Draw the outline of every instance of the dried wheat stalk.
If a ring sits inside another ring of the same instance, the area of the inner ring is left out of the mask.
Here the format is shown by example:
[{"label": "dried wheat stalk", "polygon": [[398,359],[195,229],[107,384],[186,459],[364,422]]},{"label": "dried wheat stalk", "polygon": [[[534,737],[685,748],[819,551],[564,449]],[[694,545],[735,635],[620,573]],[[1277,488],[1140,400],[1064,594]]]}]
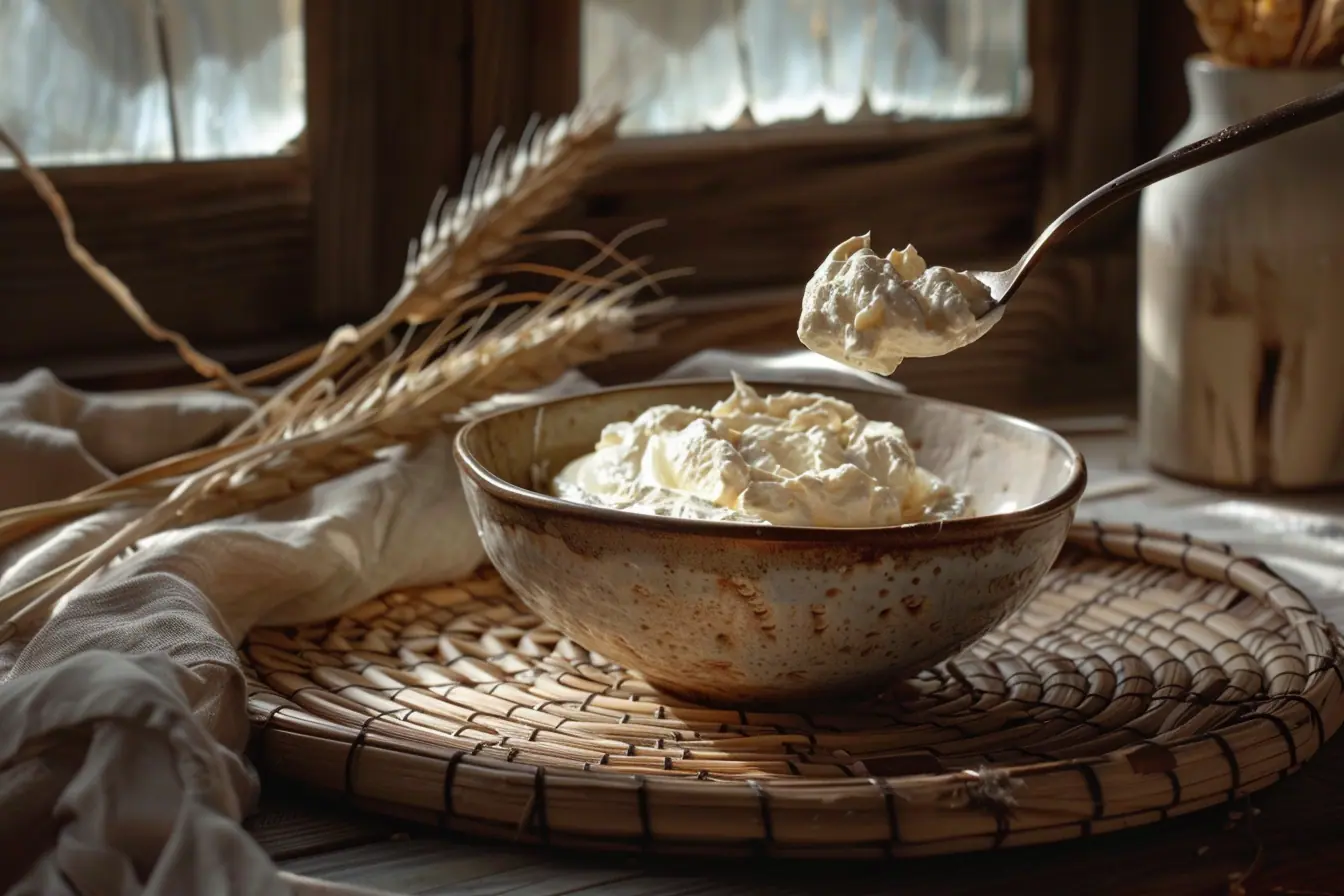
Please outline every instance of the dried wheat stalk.
[{"label": "dried wheat stalk", "polygon": [[[499,394],[537,388],[575,366],[646,344],[652,334],[636,330],[638,315],[628,302],[640,289],[655,287],[660,277],[646,274],[640,262],[622,256],[617,243],[603,244],[582,235],[599,249],[593,260],[573,272],[534,265],[499,265],[539,220],[569,197],[614,135],[617,117],[613,108],[580,111],[546,128],[531,126],[519,149],[499,152],[497,140],[469,173],[462,198],[447,204],[437,199],[422,239],[414,245],[403,287],[376,317],[360,326],[338,329],[307,367],[222,444],[158,462],[66,500],[0,513],[0,544],[48,524],[115,504],[144,505],[144,511],[103,546],[0,598],[0,615],[9,634],[39,621],[54,602],[148,535],[259,507],[375,462],[387,448],[426,437],[468,406]],[[559,284],[546,295],[501,295],[479,292],[481,281],[491,274],[523,269],[553,276]],[[369,350],[405,323],[402,347],[380,361],[370,361]],[[533,304],[501,325],[484,329],[493,312],[517,300]],[[422,324],[437,323],[428,337],[415,342]],[[617,269],[603,273],[600,266],[613,260]]]},{"label": "dried wheat stalk", "polygon": [[[55,525],[119,504],[135,504],[147,507],[164,497],[186,477],[255,444],[293,437],[302,433],[291,425],[282,427],[273,426],[229,444],[215,445],[187,452],[145,466],[62,499],[0,511],[0,546]],[[629,288],[623,279],[631,271],[639,276],[639,284],[661,295],[658,281],[681,272],[671,270],[652,277],[644,269],[644,260],[627,258],[618,248],[626,239],[660,224],[655,221],[632,227],[605,244],[584,233],[539,234],[537,238],[579,239],[598,249],[592,260],[571,271],[528,265],[532,272],[549,274],[567,285],[577,283],[599,291]],[[334,392],[320,384],[291,405],[284,420],[298,420],[304,407],[324,407],[314,399],[325,401],[341,396],[340,407],[348,409],[353,403],[350,394],[341,389]],[[520,298],[485,296],[461,302],[456,314],[439,323],[442,331],[465,315],[485,307],[487,297],[498,303]],[[417,352],[422,359],[444,345],[443,336],[431,334]],[[544,297],[553,308],[577,297],[573,288]],[[591,272],[608,259],[621,263],[615,271],[601,277]],[[657,319],[666,305],[653,304],[643,307],[642,314]],[[338,418],[337,412],[328,408],[323,415],[329,420]],[[371,379],[365,377],[362,388],[367,388]],[[339,330],[330,342],[339,342]]]},{"label": "dried wheat stalk", "polygon": [[620,106],[595,102],[543,126],[533,117],[516,146],[500,150],[501,132],[496,133],[482,155],[472,159],[459,197],[446,201],[442,189],[432,204],[421,237],[411,243],[403,285],[378,315],[359,327],[338,330],[318,361],[298,375],[222,441],[229,445],[262,427],[268,419],[284,415],[287,405],[339,371],[344,363],[366,351],[401,323],[422,324],[449,315],[456,303],[475,292],[493,264],[518,247],[519,236],[565,202],[592,171],[614,138],[620,115]]},{"label": "dried wheat stalk", "polygon": [[576,298],[559,296],[513,321],[453,347],[423,366],[401,369],[396,357],[368,372],[340,397],[314,405],[308,417],[273,424],[287,431],[283,437],[257,440],[183,480],[166,498],[128,525],[103,545],[79,558],[55,581],[47,579],[0,596],[0,618],[9,618],[19,630],[40,619],[55,601],[148,535],[242,512],[284,498],[377,461],[383,449],[412,442],[442,429],[448,418],[475,403],[505,392],[525,391],[548,383],[572,367],[647,344],[649,336],[636,330],[637,312],[627,305],[631,296],[646,285],[642,280],[608,292],[592,287]]},{"label": "dried wheat stalk", "polygon": [[[460,197],[445,203],[442,191],[433,204],[422,236],[413,246],[402,288],[379,314],[360,327],[341,327],[324,343],[236,379],[224,371],[216,381],[236,392],[305,363],[310,365],[259,407],[255,414],[215,446],[152,464],[63,500],[0,512],[0,545],[115,503],[152,503],[187,476],[208,466],[226,454],[254,444],[269,421],[292,416],[293,405],[314,389],[320,391],[366,362],[368,351],[401,322],[422,322],[473,310],[469,301],[484,276],[498,272],[491,267],[518,246],[541,239],[574,239],[589,242],[597,251],[591,262],[575,271],[546,271],[559,278],[589,276],[596,265],[611,259],[644,274],[620,252],[620,243],[647,227],[632,228],[608,244],[581,233],[522,235],[568,198],[590,172],[614,136],[620,106],[603,102],[600,97],[547,126],[530,123],[518,145],[500,151],[498,136],[483,155],[472,162]],[[153,335],[161,332],[122,283],[80,247],[71,254]],[[59,194],[40,171],[30,167],[34,180],[69,235],[74,231]],[[205,377],[223,370],[192,351],[183,336],[169,333],[187,361]]]}]

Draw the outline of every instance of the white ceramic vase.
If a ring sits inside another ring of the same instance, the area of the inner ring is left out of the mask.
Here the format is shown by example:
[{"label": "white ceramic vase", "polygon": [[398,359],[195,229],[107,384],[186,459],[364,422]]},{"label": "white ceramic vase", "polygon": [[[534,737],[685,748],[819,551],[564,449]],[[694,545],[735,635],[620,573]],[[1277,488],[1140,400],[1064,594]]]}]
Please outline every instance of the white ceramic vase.
[{"label": "white ceramic vase", "polygon": [[[1227,487],[1284,490],[1344,484],[1344,116],[1337,116],[1146,188],[1141,201],[1139,253],[1140,428],[1144,453],[1153,468],[1185,479]],[[1168,150],[1344,80],[1344,69],[1246,69],[1196,56],[1185,65],[1192,113]]]}]

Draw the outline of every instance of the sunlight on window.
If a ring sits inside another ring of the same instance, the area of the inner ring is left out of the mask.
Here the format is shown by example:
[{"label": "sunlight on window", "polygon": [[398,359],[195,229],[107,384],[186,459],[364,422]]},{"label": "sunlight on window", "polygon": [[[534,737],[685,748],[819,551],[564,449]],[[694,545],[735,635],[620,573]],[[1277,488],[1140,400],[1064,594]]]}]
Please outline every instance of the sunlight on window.
[{"label": "sunlight on window", "polygon": [[874,117],[899,118],[968,119],[1020,114],[1028,107],[1030,86],[1026,41],[1026,0],[676,0],[584,0],[582,74],[585,91],[617,79],[630,86],[631,111],[622,127],[626,134],[668,134],[812,120],[836,125]]},{"label": "sunlight on window", "polygon": [[[305,128],[302,0],[0,0],[0,122],[37,163],[50,166],[216,159],[273,155],[284,150]],[[11,166],[13,161],[0,151],[0,166]]]}]

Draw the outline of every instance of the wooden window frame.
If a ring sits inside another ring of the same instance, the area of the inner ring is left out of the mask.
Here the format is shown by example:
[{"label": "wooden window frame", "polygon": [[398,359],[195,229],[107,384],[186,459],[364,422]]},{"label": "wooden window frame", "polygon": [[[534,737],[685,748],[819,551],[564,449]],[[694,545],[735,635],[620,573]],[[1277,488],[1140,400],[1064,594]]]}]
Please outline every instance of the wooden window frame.
[{"label": "wooden window frame", "polygon": [[[384,3],[307,0],[305,8],[308,123],[299,153],[274,159],[53,170],[87,245],[163,320],[241,367],[373,312],[396,288],[408,238],[417,232],[435,189],[460,182],[468,160],[501,124],[516,135],[530,114],[557,115],[579,99],[579,0],[390,0]],[[664,217],[668,226],[638,239],[659,267],[693,266],[697,273],[676,285],[690,324],[670,331],[660,350],[599,367],[602,378],[649,375],[689,351],[713,344],[766,348],[797,344],[793,334],[799,292],[822,250],[862,226],[880,243],[909,240],[938,263],[974,266],[1004,263],[1023,249],[1038,227],[1088,190],[1133,164],[1136,154],[1141,0],[1029,0],[1029,43],[1034,82],[1030,114],[1017,119],[943,123],[872,123],[826,128],[787,125],[753,131],[623,140],[602,173],[552,223],[608,236],[633,222]],[[1006,407],[1131,394],[1135,367],[1133,203],[1075,235],[1066,253],[1044,265],[990,338],[948,357],[907,363],[897,377],[923,392]],[[174,366],[169,352],[149,346],[66,256],[49,214],[13,171],[0,174],[0,360],[6,372],[44,362],[64,374],[144,371],[151,381]]]},{"label": "wooden window frame", "polygon": [[[272,158],[55,168],[47,172],[71,211],[80,239],[99,261],[118,274],[156,318],[237,368],[257,364],[323,337],[333,326],[366,316],[391,294],[400,275],[407,240],[421,225],[430,198],[440,184],[460,182],[470,148],[462,130],[466,119],[469,5],[465,0],[392,0],[382,3],[306,0],[305,11],[307,125],[295,153]],[[171,350],[148,343],[119,309],[68,257],[51,214],[16,170],[2,170],[0,185],[0,376],[11,377],[35,365],[46,365],[70,380],[104,386],[134,386],[187,378]]]}]

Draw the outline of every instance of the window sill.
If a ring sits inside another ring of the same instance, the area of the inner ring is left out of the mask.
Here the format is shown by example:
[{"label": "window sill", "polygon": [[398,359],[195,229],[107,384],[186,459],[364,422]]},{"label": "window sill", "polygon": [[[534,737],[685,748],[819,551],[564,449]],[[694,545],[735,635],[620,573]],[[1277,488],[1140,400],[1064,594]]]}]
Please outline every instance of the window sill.
[{"label": "window sill", "polygon": [[[127,189],[151,188],[182,189],[223,184],[238,186],[283,182],[306,183],[308,162],[304,156],[295,153],[264,157],[198,161],[134,163],[43,168],[43,172],[61,190],[79,191],[92,188]],[[32,194],[33,188],[15,167],[0,167],[0,197],[8,198],[9,193]],[[4,149],[0,153],[8,157]]]},{"label": "window sill", "polygon": [[1032,124],[1025,116],[950,121],[924,120],[872,119],[837,125],[809,121],[780,123],[775,125],[667,135],[634,135],[620,138],[608,155],[611,165],[616,167],[686,161],[752,152],[785,152],[799,149],[874,146],[887,148],[958,139],[977,134],[1029,132]]},{"label": "window sill", "polygon": [[[75,388],[96,392],[169,388],[199,383],[200,379],[167,346],[151,346],[143,349],[119,352],[66,355],[28,363],[7,360],[0,364],[0,382],[12,381],[38,367],[50,370],[58,379]],[[309,337],[251,341],[224,347],[198,346],[207,354],[236,372],[252,370],[321,341],[326,334],[313,334]]]},{"label": "window sill", "polygon": [[[243,342],[298,330],[312,314],[309,304],[311,190],[305,160],[298,156],[255,160],[56,169],[48,173],[67,204],[81,241],[101,264],[115,272],[162,325],[190,334],[205,334],[219,344]],[[53,215],[18,171],[0,171],[0,246],[0,283],[5,285],[0,308],[0,358],[15,362],[137,349],[142,339],[120,308],[69,258]]]}]

